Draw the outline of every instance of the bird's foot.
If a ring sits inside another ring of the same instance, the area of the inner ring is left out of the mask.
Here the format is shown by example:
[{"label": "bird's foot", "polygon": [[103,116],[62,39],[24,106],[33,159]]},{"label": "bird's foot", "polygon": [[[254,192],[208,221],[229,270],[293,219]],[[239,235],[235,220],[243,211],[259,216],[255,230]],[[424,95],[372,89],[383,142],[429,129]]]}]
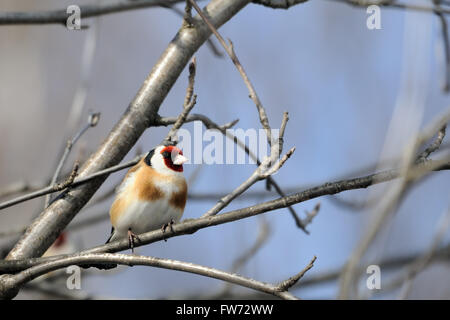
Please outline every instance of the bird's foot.
[{"label": "bird's foot", "polygon": [[[172,218],[168,223],[164,224],[161,228],[162,232],[165,233],[167,228],[170,228],[170,231],[173,232],[174,232],[173,227],[173,225],[175,222]],[[164,241],[167,242],[167,240],[168,239],[164,238]]]},{"label": "bird's foot", "polygon": [[129,246],[132,252],[133,254],[134,252],[134,245],[140,241],[139,237],[130,230],[132,229],[129,229],[128,232],[128,238]]}]

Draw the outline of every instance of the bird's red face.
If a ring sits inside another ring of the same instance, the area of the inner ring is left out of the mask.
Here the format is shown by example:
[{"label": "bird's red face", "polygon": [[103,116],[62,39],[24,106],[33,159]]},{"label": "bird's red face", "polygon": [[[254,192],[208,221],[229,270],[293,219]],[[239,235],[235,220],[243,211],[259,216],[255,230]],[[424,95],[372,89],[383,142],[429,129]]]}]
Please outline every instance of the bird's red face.
[{"label": "bird's red face", "polygon": [[163,158],[164,164],[169,168],[177,172],[183,172],[183,163],[184,163],[189,160],[187,158],[183,156],[183,152],[178,148],[174,146],[168,146],[163,148],[160,152]]}]

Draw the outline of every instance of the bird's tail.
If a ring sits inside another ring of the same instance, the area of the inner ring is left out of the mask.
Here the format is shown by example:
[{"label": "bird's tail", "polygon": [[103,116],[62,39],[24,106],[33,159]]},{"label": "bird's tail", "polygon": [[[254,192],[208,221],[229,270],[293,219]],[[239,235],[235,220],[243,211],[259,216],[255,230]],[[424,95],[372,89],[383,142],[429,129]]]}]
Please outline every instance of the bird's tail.
[{"label": "bird's tail", "polygon": [[113,228],[115,227],[111,227],[111,232],[109,237],[105,243],[106,244],[110,242],[114,234],[115,229]]}]

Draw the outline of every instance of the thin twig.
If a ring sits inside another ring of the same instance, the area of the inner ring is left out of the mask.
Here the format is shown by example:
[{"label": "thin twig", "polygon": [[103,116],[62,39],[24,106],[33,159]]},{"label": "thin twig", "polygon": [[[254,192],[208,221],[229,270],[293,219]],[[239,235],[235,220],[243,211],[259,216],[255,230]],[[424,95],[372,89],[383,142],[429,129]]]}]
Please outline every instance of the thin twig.
[{"label": "thin twig", "polygon": [[301,225],[306,233],[309,234],[309,231],[305,228],[310,224],[311,224],[316,215],[319,213],[321,205],[320,202],[316,204],[311,212],[305,211],[306,215],[306,217],[302,219],[301,220]]},{"label": "thin twig", "polygon": [[[244,192],[254,184],[259,181],[265,179],[271,175],[278,171],[285,162],[292,154],[296,148],[292,148],[282,159],[277,162],[276,161],[278,158],[280,148],[276,142],[275,144],[272,144],[270,157],[266,157],[248,179],[241,183],[238,187],[228,194],[220,199],[213,207],[206,212],[203,216],[204,217],[215,215],[228,205],[229,203]],[[288,119],[286,112],[285,114],[282,123],[281,127],[285,126]],[[278,142],[284,140],[280,139]]]},{"label": "thin twig", "polygon": [[189,0],[186,0],[185,9],[183,20],[183,25],[186,27],[192,27],[193,24],[192,19],[192,6]]},{"label": "thin twig", "polygon": [[[161,2],[160,1],[160,6],[169,9],[176,14],[181,17],[183,17],[183,24],[184,22],[185,14],[185,10],[182,10],[176,7],[172,4],[166,5],[165,3]],[[220,58],[224,56],[223,52],[220,51],[210,37],[206,42],[207,45],[211,51],[216,57],[220,57]],[[185,27],[192,27],[192,25],[185,25]],[[191,16],[191,23],[192,21],[192,14]]]},{"label": "thin twig", "polygon": [[54,192],[60,191],[65,189],[73,184],[74,180],[77,175],[79,166],[79,162],[77,160],[74,165],[73,169],[71,173],[67,179],[61,183],[55,184],[52,187]]},{"label": "thin twig", "polygon": [[[68,16],[65,7],[64,9],[36,12],[0,12],[0,25],[23,24],[60,24],[65,26]],[[135,0],[133,1],[118,1],[114,3],[95,5],[83,5],[79,6],[83,18],[87,18],[99,16],[143,8],[156,7],[160,7],[161,0]],[[163,0],[165,5],[171,5],[184,1],[182,0]]]},{"label": "thin twig", "polygon": [[277,289],[282,292],[286,291],[297,283],[314,265],[314,261],[315,262],[317,258],[315,255],[310,262],[304,269],[294,276],[278,284]]},{"label": "thin twig", "polygon": [[417,156],[417,162],[423,161],[427,159],[430,155],[432,153],[438,150],[440,147],[442,143],[446,133],[446,125],[444,125],[439,131],[435,140],[435,141],[422,152]]},{"label": "thin twig", "polygon": [[200,9],[195,0],[186,0],[190,2],[199,15],[207,25],[211,31],[216,37],[223,47],[231,59],[241,75],[246,85],[249,92],[249,96],[253,101],[258,111],[260,121],[266,133],[269,145],[273,144],[272,143],[272,138],[271,131],[267,115],[263,106],[251,82],[238,58],[235,53],[232,42],[229,40],[230,45],[228,46],[225,41],[214,26],[209,20],[205,13]]},{"label": "thin twig", "polygon": [[72,101],[71,107],[67,121],[64,137],[70,137],[73,133],[76,130],[80,127],[82,120],[82,116],[86,105],[86,101],[89,88],[90,80],[92,74],[94,58],[96,53],[99,30],[99,23],[100,19],[97,17],[90,25],[84,42],[80,65],[80,79]]},{"label": "thin twig", "polygon": [[194,88],[196,69],[196,59],[197,58],[193,57],[192,61],[189,65],[189,71],[188,84],[183,105],[183,110],[177,118],[174,124],[167,135],[162,144],[166,144],[167,143],[176,145],[178,142],[176,136],[176,134],[180,127],[184,124],[189,113],[193,108],[195,106],[197,97],[194,93]]},{"label": "thin twig", "polygon": [[[447,93],[450,91],[450,47],[448,27],[447,23],[446,18],[442,12],[435,11],[435,13],[440,20],[442,36],[443,41],[442,42],[444,52],[445,66],[445,71],[444,80],[443,91]],[[432,0],[435,4],[435,10],[441,8],[438,0]]]},{"label": "thin twig", "polygon": [[433,257],[436,253],[439,247],[442,240],[446,234],[450,225],[450,207],[442,215],[438,222],[435,235],[432,240],[431,244],[424,254],[413,262],[409,267],[404,278],[403,283],[403,287],[401,291],[400,299],[406,299],[408,296],[412,287],[412,283],[415,277],[429,265]]},{"label": "thin twig", "polygon": [[[78,132],[77,132],[73,138],[68,140],[63,154],[53,175],[51,180],[50,185],[55,185],[60,173],[62,169],[65,164],[69,154],[73,147],[83,134],[90,128],[96,126],[98,122],[100,117],[100,113],[91,113],[88,117],[88,121],[86,125]],[[50,193],[46,196],[44,208],[47,208],[50,202]],[[73,183],[73,178],[72,181]]]},{"label": "thin twig", "polygon": [[18,181],[6,186],[0,190],[0,198],[2,198],[6,197],[20,193],[38,190],[48,185],[48,181],[46,184],[34,182],[20,181]]},{"label": "thin twig", "polygon": [[262,215],[259,231],[256,239],[253,245],[240,255],[233,263],[231,269],[233,273],[239,270],[252,258],[267,241],[270,234],[270,227],[268,222],[264,218]]},{"label": "thin twig", "polygon": [[295,147],[293,147],[274,165],[268,170],[260,175],[262,179],[266,179],[270,176],[277,172],[285,163],[292,155],[295,151]]},{"label": "thin twig", "polygon": [[[267,241],[269,237],[270,233],[270,227],[263,215],[260,220],[260,225],[258,234],[255,241],[252,246],[247,249],[240,255],[235,259],[232,265],[231,269],[231,273],[237,273],[263,246]],[[232,283],[226,282],[221,290],[217,293],[213,294],[211,298],[216,300],[228,295],[232,288]]]}]

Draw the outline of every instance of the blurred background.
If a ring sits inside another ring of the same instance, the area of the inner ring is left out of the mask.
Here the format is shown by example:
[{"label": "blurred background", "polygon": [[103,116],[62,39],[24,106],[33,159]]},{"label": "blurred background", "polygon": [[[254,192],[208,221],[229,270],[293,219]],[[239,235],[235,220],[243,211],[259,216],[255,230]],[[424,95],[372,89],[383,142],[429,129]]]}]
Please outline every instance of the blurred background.
[{"label": "blurred background", "polygon": [[[381,8],[381,30],[368,30],[366,8],[328,0],[312,0],[285,10],[275,10],[251,3],[219,30],[223,36],[232,39],[236,53],[251,79],[266,110],[272,127],[279,128],[284,110],[290,117],[285,136],[285,150],[295,146],[297,151],[274,178],[289,194],[327,182],[364,175],[396,164],[376,165],[399,157],[404,147],[414,134],[448,107],[449,97],[443,89],[446,70],[440,19],[432,13]],[[181,25],[182,17],[168,8],[148,8],[81,20],[89,29],[71,31],[60,25],[16,25],[0,27],[0,190],[24,182],[31,185],[45,185],[55,170],[63,146],[84,124],[90,112],[101,112],[100,123],[88,131],[75,146],[64,171],[69,172],[76,158],[84,159],[98,147],[121,116],[157,60]],[[296,274],[316,255],[315,266],[291,292],[303,299],[335,299],[338,292],[338,279],[332,276],[330,281],[308,281],[318,276],[339,272],[367,230],[374,210],[363,204],[387,188],[387,183],[375,187],[312,200],[293,206],[303,218],[320,201],[321,209],[308,228],[309,236],[297,227],[287,209],[276,210],[260,216],[201,230],[193,235],[181,236],[139,248],[138,254],[181,260],[232,271],[233,262],[254,245],[262,229],[266,231],[263,244],[238,273],[262,281],[275,283]],[[189,274],[147,267],[120,267],[112,271],[82,270],[81,291],[65,289],[66,274],[53,294],[32,287],[22,290],[17,298],[113,298],[117,299],[210,298],[225,290],[223,282]],[[419,256],[431,246],[439,223],[449,207],[450,172],[432,173],[409,191],[373,245],[362,266],[413,256]],[[195,90],[198,97],[193,113],[202,113],[221,125],[239,118],[236,128],[260,128],[257,111],[239,74],[227,56],[219,57],[205,44],[197,53],[197,72]],[[213,206],[219,198],[234,189],[254,171],[255,165],[187,164],[185,170],[190,195],[183,218],[197,218]],[[104,243],[111,231],[107,213],[113,199],[95,200],[112,190],[126,173],[121,171],[110,176],[91,201],[68,226],[67,239],[77,249],[87,248]],[[432,263],[414,278],[408,298],[425,299],[450,299],[450,267],[447,260]],[[39,198],[0,211],[0,245],[7,247],[44,207],[43,199]],[[412,259],[393,268],[381,268],[381,290],[368,290],[365,285],[367,275],[363,272],[359,292],[361,297],[375,299],[398,298],[403,285],[393,285],[391,280],[406,272]],[[72,4],[102,4],[108,1],[2,0],[0,11],[29,11],[62,9]],[[161,116],[177,116],[181,110],[187,83],[186,69],[160,107]],[[277,193],[265,191],[265,182],[259,182],[227,207],[223,212],[278,198]],[[125,159],[133,159],[136,154],[150,150],[166,136],[168,128],[148,129]],[[243,288],[234,287],[227,291],[225,297],[271,298]],[[92,217],[104,217],[81,228],[69,227]],[[81,112],[81,122],[71,122],[71,112]],[[440,244],[449,244],[450,233],[446,232]],[[448,152],[447,137],[441,152]],[[224,51],[215,39],[211,38],[219,51]],[[194,134],[191,123],[183,126]],[[430,5],[430,1],[418,1],[419,5]],[[184,10],[181,2],[176,8]]]}]

